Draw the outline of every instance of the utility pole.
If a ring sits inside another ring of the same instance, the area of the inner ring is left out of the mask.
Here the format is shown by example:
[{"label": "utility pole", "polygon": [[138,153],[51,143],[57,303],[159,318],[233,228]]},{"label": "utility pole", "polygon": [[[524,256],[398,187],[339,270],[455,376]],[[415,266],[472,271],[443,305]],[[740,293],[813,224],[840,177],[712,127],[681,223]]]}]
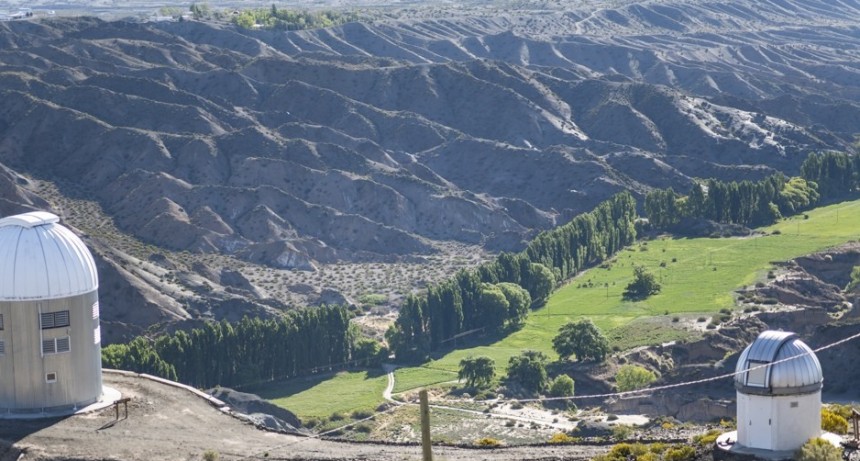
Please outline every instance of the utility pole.
[{"label": "utility pole", "polygon": [[428,394],[426,390],[421,390],[419,393],[420,407],[420,413],[422,437],[423,461],[433,461],[430,430],[430,420]]}]

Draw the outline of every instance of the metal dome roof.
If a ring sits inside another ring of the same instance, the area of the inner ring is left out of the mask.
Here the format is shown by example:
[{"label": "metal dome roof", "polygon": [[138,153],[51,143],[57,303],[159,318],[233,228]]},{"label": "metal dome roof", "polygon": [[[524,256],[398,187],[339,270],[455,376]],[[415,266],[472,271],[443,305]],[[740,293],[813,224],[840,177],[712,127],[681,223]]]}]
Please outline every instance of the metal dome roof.
[{"label": "metal dome roof", "polygon": [[820,390],[823,382],[823,375],[820,363],[812,350],[793,333],[769,330],[761,333],[756,340],[741,353],[736,366],[735,386],[738,391],[748,394],[771,395],[785,395],[809,393]]},{"label": "metal dome roof", "polygon": [[59,219],[56,215],[45,212],[32,212],[0,219],[0,293],[0,301],[56,299],[90,292],[98,288],[98,279],[94,259],[82,241],[68,229],[58,223]]}]

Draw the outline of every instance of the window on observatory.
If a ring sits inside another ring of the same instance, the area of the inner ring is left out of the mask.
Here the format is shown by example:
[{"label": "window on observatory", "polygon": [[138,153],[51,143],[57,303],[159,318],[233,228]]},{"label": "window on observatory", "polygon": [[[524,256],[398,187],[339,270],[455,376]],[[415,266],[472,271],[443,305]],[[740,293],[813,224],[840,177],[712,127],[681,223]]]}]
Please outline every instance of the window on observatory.
[{"label": "window on observatory", "polygon": [[5,345],[4,341],[0,340],[0,356],[5,355]]},{"label": "window on observatory", "polygon": [[62,311],[50,313],[41,313],[41,329],[47,329],[64,327],[68,327],[70,323],[69,311],[68,310]]},{"label": "window on observatory", "polygon": [[765,366],[769,363],[749,360],[747,364],[748,371],[746,385],[751,386],[764,387],[767,374],[768,366]]},{"label": "window on observatory", "polygon": [[4,328],[3,316],[4,315],[0,314],[0,330],[3,330]]}]

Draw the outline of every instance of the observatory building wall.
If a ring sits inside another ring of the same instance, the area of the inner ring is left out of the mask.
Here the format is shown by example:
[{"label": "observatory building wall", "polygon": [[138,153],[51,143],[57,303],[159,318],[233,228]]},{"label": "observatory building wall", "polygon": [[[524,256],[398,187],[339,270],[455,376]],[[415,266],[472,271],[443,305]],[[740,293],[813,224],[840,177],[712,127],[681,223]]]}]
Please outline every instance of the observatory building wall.
[{"label": "observatory building wall", "polygon": [[102,392],[99,315],[97,290],[75,296],[55,299],[11,301],[0,301],[0,313],[3,325],[0,335],[4,350],[0,354],[0,412],[53,412],[83,407],[99,400]]},{"label": "observatory building wall", "polygon": [[738,443],[744,446],[776,451],[794,450],[807,439],[820,436],[820,420],[810,416],[819,414],[821,406],[821,398],[820,391],[801,395],[771,396],[753,395],[737,393],[737,405]]}]

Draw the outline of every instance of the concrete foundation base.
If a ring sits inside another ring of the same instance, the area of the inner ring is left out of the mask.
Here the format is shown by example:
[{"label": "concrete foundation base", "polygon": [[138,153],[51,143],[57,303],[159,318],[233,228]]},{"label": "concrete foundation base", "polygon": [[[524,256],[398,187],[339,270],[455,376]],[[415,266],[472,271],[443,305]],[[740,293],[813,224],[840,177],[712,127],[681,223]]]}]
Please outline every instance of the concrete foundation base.
[{"label": "concrete foundation base", "polygon": [[[747,447],[737,444],[737,430],[720,435],[717,439],[713,455],[714,461],[752,461],[756,460],[773,461],[791,460],[794,459],[795,451],[774,451]],[[825,439],[834,445],[841,448],[842,437],[836,434],[822,431],[820,437]]]},{"label": "concrete foundation base", "polygon": [[109,407],[122,398],[121,393],[115,389],[108,387],[103,387],[101,398],[96,402],[81,408],[70,407],[66,409],[57,410],[19,412],[10,411],[0,412],[0,419],[9,419],[13,420],[30,419],[43,419],[60,417],[93,412]]}]

